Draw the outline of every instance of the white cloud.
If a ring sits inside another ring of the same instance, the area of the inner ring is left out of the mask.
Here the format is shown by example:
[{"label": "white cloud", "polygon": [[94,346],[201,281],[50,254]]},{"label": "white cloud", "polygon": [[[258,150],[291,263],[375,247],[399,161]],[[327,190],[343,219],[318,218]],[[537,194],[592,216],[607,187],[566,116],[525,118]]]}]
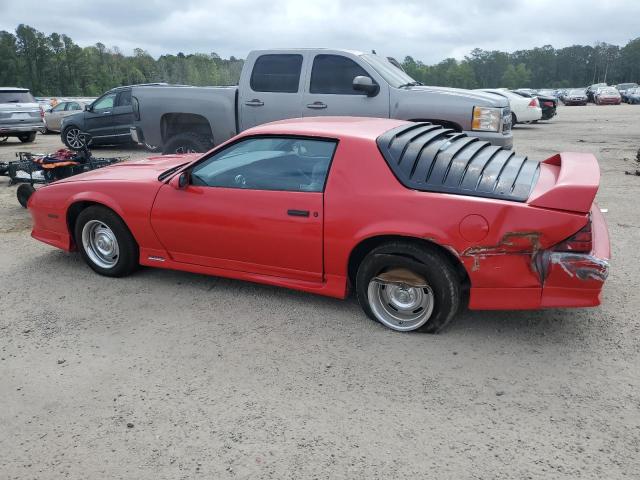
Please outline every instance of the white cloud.
[{"label": "white cloud", "polygon": [[100,41],[109,47],[117,46],[127,54],[138,46],[157,56],[166,53],[216,52],[223,57],[234,56],[244,58],[250,49],[275,47],[328,47],[374,50],[403,59],[407,54],[431,64],[451,56],[460,58],[476,47],[510,51],[548,44],[560,47],[576,44],[592,44],[599,40],[622,45],[639,35],[640,2],[636,0],[582,1],[506,1],[501,0],[434,2],[415,0],[319,0],[183,0],[179,3],[167,0],[145,1],[120,0],[87,2],[82,0],[0,0],[0,29],[12,31],[22,22],[46,33],[66,33],[83,47]]}]

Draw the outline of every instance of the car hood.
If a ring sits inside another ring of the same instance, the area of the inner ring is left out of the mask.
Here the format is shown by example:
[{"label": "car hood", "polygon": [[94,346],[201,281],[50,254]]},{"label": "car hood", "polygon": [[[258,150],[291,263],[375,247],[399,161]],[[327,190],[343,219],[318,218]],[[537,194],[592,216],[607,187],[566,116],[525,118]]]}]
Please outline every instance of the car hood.
[{"label": "car hood", "polygon": [[412,92],[423,93],[432,93],[473,100],[476,105],[500,107],[508,107],[509,105],[508,101],[506,98],[483,92],[471,91],[471,90],[448,87],[428,86],[413,86],[406,89]]},{"label": "car hood", "polygon": [[126,161],[80,174],[55,182],[56,184],[63,183],[94,181],[137,181],[156,180],[161,173],[169,169],[194,160],[198,158],[203,154],[196,154],[171,155],[151,157],[147,159],[132,161]]}]

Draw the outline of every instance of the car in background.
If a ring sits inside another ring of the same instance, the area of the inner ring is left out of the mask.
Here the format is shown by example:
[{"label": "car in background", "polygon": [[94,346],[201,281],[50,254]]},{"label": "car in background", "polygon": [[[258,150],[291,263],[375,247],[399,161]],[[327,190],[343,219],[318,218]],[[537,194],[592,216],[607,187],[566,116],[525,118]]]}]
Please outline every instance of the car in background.
[{"label": "car in background", "polygon": [[45,127],[47,132],[60,132],[63,118],[75,114],[84,110],[86,103],[79,101],[64,101],[59,103],[48,111],[45,111],[44,118]]},{"label": "car in background", "polygon": [[619,105],[621,102],[621,98],[620,94],[616,88],[612,87],[604,87],[606,88],[601,88],[596,91],[594,97],[595,103],[598,105]]},{"label": "car in background", "polygon": [[0,87],[0,141],[4,142],[10,137],[17,137],[22,143],[29,143],[35,140],[37,132],[43,132],[44,128],[43,117],[44,113],[42,109],[28,89],[12,87]]},{"label": "car in background", "polygon": [[563,100],[564,105],[570,106],[571,105],[578,105],[585,106],[588,102],[588,98],[585,89],[571,89],[564,95]]},{"label": "car in background", "polygon": [[85,105],[84,109],[68,116],[64,116],[60,125],[61,139],[68,148],[78,150],[84,147],[83,133],[88,133],[92,139],[92,145],[107,145],[126,144],[132,142],[130,130],[133,124],[134,117],[132,103],[131,86],[113,88],[90,104]]},{"label": "car in background", "polygon": [[597,83],[587,87],[586,92],[589,101],[593,103],[595,103],[595,95],[598,89],[609,86],[605,83]]},{"label": "car in background", "polygon": [[615,87],[619,92],[624,102],[624,97],[627,90],[634,88],[636,88],[640,85],[634,82],[630,82],[628,83],[623,83],[615,85]]},{"label": "car in background", "polygon": [[557,113],[557,109],[558,101],[556,97],[550,96],[545,96],[538,93],[531,94],[521,90],[512,90],[512,92],[523,97],[528,98],[537,98],[540,105],[542,111],[542,115],[541,120],[548,120],[554,117]]},{"label": "car in background", "polygon": [[505,89],[479,89],[480,91],[493,94],[508,99],[511,110],[512,125],[516,125],[518,123],[528,123],[537,121],[542,118],[542,110],[539,102],[536,97],[528,98]]},{"label": "car in background", "polygon": [[438,332],[463,308],[491,310],[597,306],[609,271],[610,242],[604,217],[594,200],[601,180],[597,159],[588,153],[559,153],[541,162],[446,127],[429,123],[365,117],[312,117],[279,121],[251,128],[205,154],[176,154],[109,166],[57,181],[34,192],[27,203],[33,221],[32,238],[67,251],[76,250],[95,273],[116,278],[131,274],[141,265],[220,276],[290,288],[342,299],[353,291],[367,316],[392,330]]},{"label": "car in background", "polygon": [[625,99],[626,103],[633,104],[640,104],[640,87],[635,87],[637,88],[633,88],[626,90],[625,95]]}]

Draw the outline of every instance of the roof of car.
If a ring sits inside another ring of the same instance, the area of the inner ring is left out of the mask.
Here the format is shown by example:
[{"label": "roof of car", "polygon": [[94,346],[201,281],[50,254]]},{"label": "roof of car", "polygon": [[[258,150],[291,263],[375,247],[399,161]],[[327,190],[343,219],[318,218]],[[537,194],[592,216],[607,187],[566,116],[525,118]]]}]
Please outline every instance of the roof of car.
[{"label": "roof of car", "polygon": [[350,137],[365,138],[374,140],[384,133],[394,128],[411,123],[401,120],[365,117],[335,117],[327,116],[325,117],[313,117],[289,119],[272,122],[255,127],[243,132],[244,135],[279,134],[314,136],[333,138]]}]

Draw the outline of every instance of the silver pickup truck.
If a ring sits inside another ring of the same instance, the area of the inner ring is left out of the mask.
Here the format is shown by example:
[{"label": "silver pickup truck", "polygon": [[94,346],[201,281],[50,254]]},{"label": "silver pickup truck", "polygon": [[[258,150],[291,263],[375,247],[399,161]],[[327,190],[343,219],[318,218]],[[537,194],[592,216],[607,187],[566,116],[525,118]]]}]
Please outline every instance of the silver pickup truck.
[{"label": "silver pickup truck", "polygon": [[238,86],[222,87],[199,87],[166,85],[132,86],[134,121],[131,131],[134,142],[161,147],[164,153],[201,152],[230,138],[239,132],[254,126],[281,119],[312,116],[350,116],[383,117],[415,121],[427,121],[444,125],[508,148],[512,147],[511,116],[508,100],[494,95],[461,89],[423,86],[383,56],[347,50],[315,49],[256,50],[250,53],[244,65]]}]

